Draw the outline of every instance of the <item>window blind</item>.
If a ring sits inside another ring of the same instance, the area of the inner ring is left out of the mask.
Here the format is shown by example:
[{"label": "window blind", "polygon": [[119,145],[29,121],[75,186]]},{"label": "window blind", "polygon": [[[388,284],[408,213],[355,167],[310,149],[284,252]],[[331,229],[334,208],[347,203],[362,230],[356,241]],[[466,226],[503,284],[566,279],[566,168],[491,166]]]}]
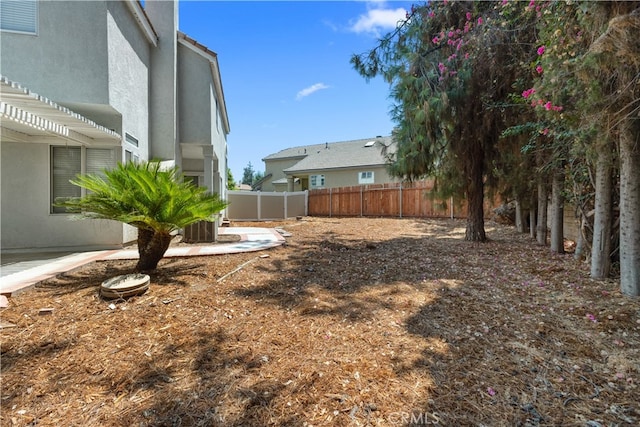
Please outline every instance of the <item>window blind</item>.
[{"label": "window blind", "polygon": [[81,172],[81,147],[57,147],[53,146],[51,154],[51,168],[52,172],[51,189],[52,213],[63,213],[67,210],[62,207],[53,206],[53,203],[72,197],[81,197],[81,188],[68,182]]},{"label": "window blind", "polygon": [[37,0],[2,0],[0,3],[0,29],[4,30],[36,34]]}]

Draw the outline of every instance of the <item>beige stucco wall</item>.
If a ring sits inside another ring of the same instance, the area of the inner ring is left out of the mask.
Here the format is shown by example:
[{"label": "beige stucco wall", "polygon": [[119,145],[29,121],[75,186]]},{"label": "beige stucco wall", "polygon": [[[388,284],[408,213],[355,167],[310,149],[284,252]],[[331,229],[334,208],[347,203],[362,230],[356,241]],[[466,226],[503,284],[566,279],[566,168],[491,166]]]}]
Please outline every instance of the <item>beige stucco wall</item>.
[{"label": "beige stucco wall", "polygon": [[[296,185],[295,191],[305,190],[313,188],[305,188],[310,185],[309,177],[312,175],[325,175],[325,184],[323,188],[331,188],[352,186],[361,185],[358,180],[359,173],[370,171],[374,173],[374,182],[366,184],[382,184],[392,182],[398,182],[398,180],[390,177],[384,166],[376,166],[366,167],[367,166],[349,169],[332,169],[321,171],[309,171],[290,173],[295,177],[300,179],[302,185]],[[270,187],[263,186],[263,191],[287,191],[287,185],[275,185],[270,184]],[[280,164],[286,167],[287,162],[281,160]],[[272,167],[277,165],[274,161]]]},{"label": "beige stucco wall", "polygon": [[[287,178],[283,170],[294,166],[301,159],[277,159],[275,160],[269,160],[265,161],[265,175],[272,174],[271,178],[267,181],[263,183],[262,190],[265,191],[287,191],[287,185],[274,185],[273,181]],[[300,191],[300,185],[293,189],[296,191]]]}]

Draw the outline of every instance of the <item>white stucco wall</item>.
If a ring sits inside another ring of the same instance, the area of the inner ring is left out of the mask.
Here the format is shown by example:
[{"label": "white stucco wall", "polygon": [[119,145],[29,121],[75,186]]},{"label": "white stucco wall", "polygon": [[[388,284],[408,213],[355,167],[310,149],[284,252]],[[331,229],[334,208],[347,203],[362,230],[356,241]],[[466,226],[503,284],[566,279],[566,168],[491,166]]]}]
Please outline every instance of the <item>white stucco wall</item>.
[{"label": "white stucco wall", "polygon": [[109,12],[106,16],[108,41],[108,80],[109,104],[116,110],[121,113],[122,120],[120,132],[124,139],[126,132],[138,140],[138,147],[124,143],[123,148],[135,154],[142,160],[149,160],[149,74],[151,49],[149,44],[135,21],[128,8],[121,2],[111,2],[109,6]]},{"label": "white stucco wall", "polygon": [[[149,68],[152,48],[128,7],[123,2],[110,2],[45,1],[39,3],[38,35],[29,35],[1,32],[2,53],[0,57],[3,75],[40,94],[124,136],[127,132],[138,140],[138,147],[124,143],[122,147],[115,147],[118,158],[123,159],[125,148],[144,160],[149,159]],[[2,250],[36,248],[97,248],[114,247],[136,238],[136,230],[116,222],[91,220],[73,222],[67,214],[50,214],[50,144],[63,145],[67,143],[64,139],[44,143],[2,144]],[[17,178],[26,171],[30,174],[28,179]]]},{"label": "white stucco wall", "polygon": [[157,47],[153,49],[150,76],[150,109],[150,138],[152,140],[150,156],[159,159],[179,162],[179,154],[176,142],[177,134],[177,83],[176,79],[178,11],[177,1],[146,1],[144,6],[147,15],[150,19],[159,38]]},{"label": "white stucco wall", "polygon": [[178,55],[178,76],[179,134],[181,143],[204,144],[212,144],[212,130],[215,126],[212,105],[212,99],[213,86],[209,61],[189,48],[179,45]]},{"label": "white stucco wall", "polygon": [[[214,171],[218,174],[214,177],[217,181],[213,183],[216,190],[224,199],[226,195],[227,141],[219,109],[219,103],[216,96],[210,63],[209,59],[182,45],[178,45],[178,91],[179,111],[178,128],[179,142],[186,144],[212,145],[215,154]],[[203,162],[185,158],[181,161],[184,169],[190,171],[200,171],[196,168]]]},{"label": "white stucco wall", "polygon": [[106,104],[108,100],[107,73],[108,71],[106,50],[107,46],[105,10],[107,2],[101,1],[82,2],[82,8],[77,1],[40,1],[38,5],[38,35],[30,35],[2,32],[0,39],[0,68],[3,75],[25,86],[35,92],[59,103],[76,102],[99,104]]},{"label": "white stucco wall", "polygon": [[58,250],[84,248],[109,248],[118,247],[122,242],[122,224],[112,221],[71,221],[69,214],[50,214],[50,190],[49,145],[33,143],[14,143],[2,142],[0,146],[1,160],[0,180],[2,201],[0,210],[1,244],[2,250],[21,249],[53,249]]}]

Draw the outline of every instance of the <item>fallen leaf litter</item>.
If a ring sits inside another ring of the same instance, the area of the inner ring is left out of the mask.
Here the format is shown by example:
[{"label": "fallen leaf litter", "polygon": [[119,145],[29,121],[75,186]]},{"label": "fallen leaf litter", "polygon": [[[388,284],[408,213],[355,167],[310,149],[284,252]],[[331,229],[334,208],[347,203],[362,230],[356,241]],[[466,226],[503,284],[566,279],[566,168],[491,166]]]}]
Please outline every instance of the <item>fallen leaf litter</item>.
[{"label": "fallen leaf litter", "polygon": [[486,224],[491,241],[483,245],[464,242],[464,221],[362,218],[307,218],[289,221],[237,225],[281,228],[290,234],[284,246],[260,253],[164,259],[151,275],[151,286],[144,295],[109,302],[99,297],[99,285],[112,276],[131,273],[135,261],[97,261],[39,284],[35,289],[13,296],[1,319],[16,326],[0,330],[2,358],[1,425],[64,425],[299,426],[406,425],[419,422],[443,425],[619,425],[640,423],[640,301],[620,295],[618,280],[590,280],[588,266],[569,255],[555,255],[509,227],[493,223]]}]

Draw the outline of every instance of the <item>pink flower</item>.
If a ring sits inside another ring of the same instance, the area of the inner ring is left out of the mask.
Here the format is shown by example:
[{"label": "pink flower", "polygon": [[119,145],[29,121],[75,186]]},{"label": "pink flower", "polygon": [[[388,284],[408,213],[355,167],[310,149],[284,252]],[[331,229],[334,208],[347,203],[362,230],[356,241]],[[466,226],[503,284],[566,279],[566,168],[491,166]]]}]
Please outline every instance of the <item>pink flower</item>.
[{"label": "pink flower", "polygon": [[547,135],[549,133],[549,129],[547,128],[545,128],[542,132],[543,135]]},{"label": "pink flower", "polygon": [[529,3],[528,7],[531,8],[533,8],[535,5],[535,0],[531,0]]},{"label": "pink flower", "polygon": [[455,33],[453,31],[449,31],[448,36],[450,38],[454,37]]},{"label": "pink flower", "polygon": [[466,15],[467,22],[468,20],[469,22],[472,18],[472,16],[471,12],[467,12]]},{"label": "pink flower", "polygon": [[597,320],[593,314],[589,313],[587,313],[586,316],[588,319],[595,323],[597,322]]},{"label": "pink flower", "polygon": [[482,25],[483,23],[483,18],[481,17],[479,17],[477,21],[478,25]]},{"label": "pink flower", "polygon": [[438,44],[439,43],[439,39],[437,36],[433,38],[432,41],[434,44]]},{"label": "pink flower", "polygon": [[491,396],[493,396],[497,393],[496,392],[492,387],[488,387],[487,389],[487,393]]},{"label": "pink flower", "polygon": [[435,17],[435,13],[434,11],[430,11],[428,15],[428,17],[432,18]]},{"label": "pink flower", "polygon": [[548,111],[551,110],[552,106],[551,102],[549,101],[548,101],[544,104],[544,108]]},{"label": "pink flower", "polygon": [[536,65],[536,71],[539,73],[537,74],[542,74],[544,70],[543,70],[542,66],[538,65],[537,67]]},{"label": "pink flower", "polygon": [[507,2],[510,0],[502,0],[502,6],[504,6],[509,3]]},{"label": "pink flower", "polygon": [[535,93],[535,89],[533,88],[532,88],[525,90],[522,94],[522,96],[526,99],[528,98]]},{"label": "pink flower", "polygon": [[552,107],[553,111],[558,111],[558,112],[563,110],[563,107],[561,106],[554,106]]},{"label": "pink flower", "polygon": [[537,54],[539,55],[543,55],[545,51],[545,46],[543,45],[541,46],[537,49]]}]

